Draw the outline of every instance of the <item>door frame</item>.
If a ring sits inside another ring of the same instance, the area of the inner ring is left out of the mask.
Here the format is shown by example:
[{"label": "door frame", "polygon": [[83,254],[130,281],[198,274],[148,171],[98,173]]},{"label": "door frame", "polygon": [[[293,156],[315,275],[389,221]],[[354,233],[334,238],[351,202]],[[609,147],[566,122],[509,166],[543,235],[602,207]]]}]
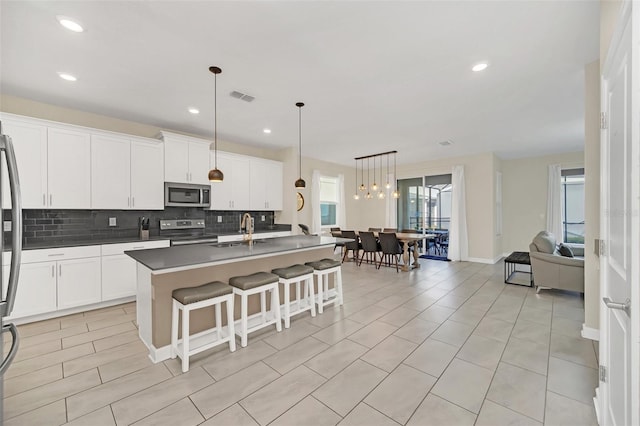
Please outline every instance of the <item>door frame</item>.
[{"label": "door frame", "polygon": [[[617,47],[621,41],[626,25],[631,25],[631,102],[631,124],[632,158],[630,183],[631,187],[631,257],[630,261],[631,275],[631,315],[630,319],[631,333],[631,424],[640,424],[640,290],[639,286],[640,278],[640,124],[640,6],[633,7],[633,1],[625,0],[621,6],[607,54],[601,69],[601,111],[607,112],[605,92],[606,88],[604,75],[612,63]],[[609,340],[607,334],[608,327],[606,311],[608,309],[601,300],[605,290],[604,269],[604,257],[601,257],[600,264],[600,356],[600,365],[608,365],[605,346]],[[603,424],[608,395],[601,389],[596,389],[595,405],[599,424]],[[608,135],[605,128],[601,133],[601,168],[604,172],[603,163],[607,158],[604,150],[606,144],[602,143]],[[602,209],[604,199],[605,183],[603,172],[600,183],[600,197]],[[605,214],[601,211],[600,230],[603,237]]]}]

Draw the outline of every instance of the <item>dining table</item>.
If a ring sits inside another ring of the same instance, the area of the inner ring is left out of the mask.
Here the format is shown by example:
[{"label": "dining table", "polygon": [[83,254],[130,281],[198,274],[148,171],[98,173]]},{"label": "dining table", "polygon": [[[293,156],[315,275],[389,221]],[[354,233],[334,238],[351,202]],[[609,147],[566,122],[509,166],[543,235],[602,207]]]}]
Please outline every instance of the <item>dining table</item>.
[{"label": "dining table", "polygon": [[[437,234],[408,233],[402,232],[395,232],[396,237],[403,247],[403,265],[401,266],[401,270],[407,272],[412,268],[420,268],[419,260],[419,255],[418,250],[413,250],[414,263],[410,265],[409,252],[409,246],[414,243],[424,239],[433,239],[437,237]],[[341,237],[341,231],[332,231],[332,236],[337,237]],[[378,231],[373,231],[374,235],[378,238]],[[354,231],[358,234],[359,234],[359,231]]]}]

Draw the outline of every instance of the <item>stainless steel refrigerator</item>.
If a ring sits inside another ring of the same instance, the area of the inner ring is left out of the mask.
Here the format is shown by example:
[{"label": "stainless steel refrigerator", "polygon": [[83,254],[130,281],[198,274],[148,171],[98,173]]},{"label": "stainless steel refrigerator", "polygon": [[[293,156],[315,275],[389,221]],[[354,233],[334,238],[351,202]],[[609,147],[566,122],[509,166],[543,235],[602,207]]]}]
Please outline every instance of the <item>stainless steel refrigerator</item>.
[{"label": "stainless steel refrigerator", "polygon": [[[12,323],[5,323],[5,317],[9,316],[12,312],[17,290],[19,277],[22,246],[22,206],[19,180],[15,154],[10,136],[3,134],[1,120],[0,123],[0,152],[6,161],[7,172],[11,197],[11,211],[12,229],[10,250],[11,254],[11,261],[8,282],[5,295],[0,292],[0,305],[0,328],[2,335],[0,339],[0,358],[2,358],[0,365],[0,426],[4,423],[4,408],[3,404],[4,394],[4,385],[3,381],[4,375],[16,355],[19,339],[16,326]],[[4,282],[3,277],[2,259],[5,255],[4,236],[4,222],[2,202],[2,179],[4,175],[2,172],[3,162],[0,161],[0,283]],[[9,352],[4,358],[4,336],[5,332],[10,332],[12,338]]]}]

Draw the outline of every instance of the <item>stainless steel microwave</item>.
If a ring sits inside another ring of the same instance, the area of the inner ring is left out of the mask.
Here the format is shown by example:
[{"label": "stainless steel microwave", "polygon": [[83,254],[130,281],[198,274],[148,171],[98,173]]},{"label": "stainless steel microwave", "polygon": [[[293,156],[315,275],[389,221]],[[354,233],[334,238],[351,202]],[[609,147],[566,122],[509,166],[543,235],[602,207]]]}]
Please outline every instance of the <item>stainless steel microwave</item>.
[{"label": "stainless steel microwave", "polygon": [[170,207],[210,207],[210,185],[191,184],[181,183],[165,182],[165,206]]}]

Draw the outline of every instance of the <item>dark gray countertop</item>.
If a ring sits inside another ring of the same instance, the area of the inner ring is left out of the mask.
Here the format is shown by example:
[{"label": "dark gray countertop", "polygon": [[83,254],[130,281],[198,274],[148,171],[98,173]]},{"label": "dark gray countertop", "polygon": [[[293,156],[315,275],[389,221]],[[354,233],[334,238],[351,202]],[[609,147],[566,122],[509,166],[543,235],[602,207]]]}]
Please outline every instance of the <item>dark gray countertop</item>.
[{"label": "dark gray countertop", "polygon": [[[89,238],[83,239],[63,240],[50,242],[23,244],[23,250],[29,250],[55,248],[96,245],[142,242],[148,240],[142,240],[138,237],[127,237],[107,238]],[[254,230],[254,234],[265,233],[282,232],[291,231],[291,225],[276,225]],[[148,241],[152,241],[171,240],[170,236],[156,235],[150,237]],[[217,235],[234,235],[239,234],[239,232],[222,232]],[[4,251],[11,250],[10,245],[4,245]]]},{"label": "dark gray countertop", "polygon": [[337,242],[347,242],[352,240],[340,238],[298,235],[294,236],[255,240],[252,248],[244,243],[238,243],[198,244],[154,249],[130,251],[124,253],[128,255],[153,271],[194,266],[201,264],[208,264],[236,259],[244,259],[252,257],[302,249],[333,245]]}]

